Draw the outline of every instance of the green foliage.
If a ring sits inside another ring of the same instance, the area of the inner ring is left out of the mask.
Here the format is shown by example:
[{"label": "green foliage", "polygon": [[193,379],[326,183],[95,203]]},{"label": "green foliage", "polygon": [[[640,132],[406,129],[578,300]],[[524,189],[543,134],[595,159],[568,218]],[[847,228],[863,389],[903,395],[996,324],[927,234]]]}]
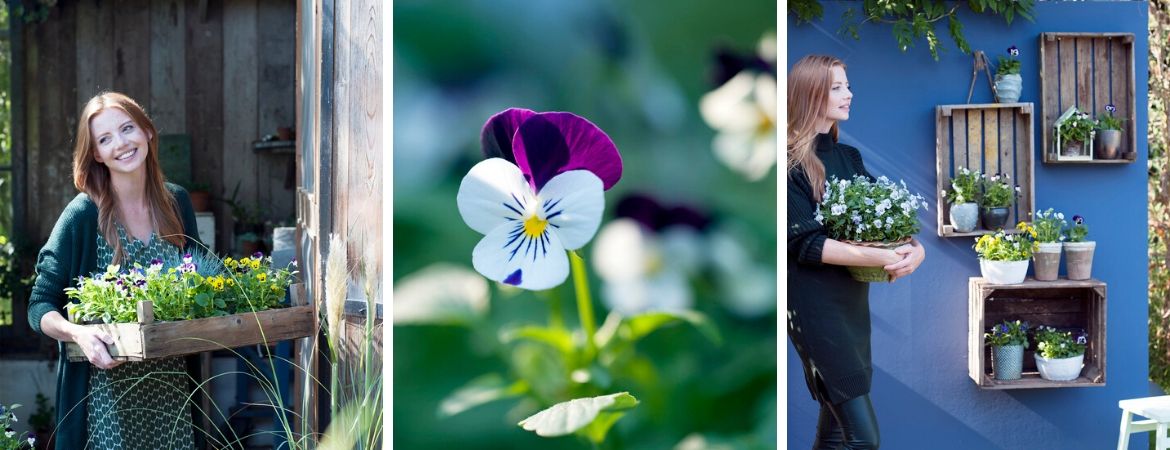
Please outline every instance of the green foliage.
[{"label": "green foliage", "polygon": [[981,203],[984,208],[1006,207],[1010,206],[1014,200],[1019,194],[1019,188],[1014,186],[1009,183],[1010,175],[1003,174],[990,177],[985,177],[982,183],[984,191],[983,198]]},{"label": "green foliage", "polygon": [[996,74],[999,75],[1020,74],[1021,70],[1021,62],[1013,57],[1007,57],[999,56],[999,63],[997,66]]},{"label": "green foliage", "polygon": [[1123,122],[1127,119],[1117,117],[1111,112],[1106,115],[1099,117],[1098,130],[1121,130]]},{"label": "green foliage", "polygon": [[1035,339],[1037,343],[1037,353],[1048,359],[1056,359],[1073,357],[1084,354],[1087,342],[1087,337],[1083,332],[1079,334],[1074,339],[1072,331],[1059,331],[1051,327],[1046,327],[1042,326],[1037,328],[1035,334]]},{"label": "green foliage", "polygon": [[[885,0],[864,0],[859,19],[853,7],[843,12],[843,24],[840,32],[849,34],[855,39],[859,39],[858,26],[867,22],[877,22],[891,25],[893,34],[899,48],[904,52],[911,48],[916,40],[925,40],[933,59],[938,61],[940,50],[946,50],[940,42],[935,30],[935,23],[945,19],[948,24],[949,34],[961,52],[969,54],[970,48],[962,32],[962,25],[958,18],[957,10],[962,3],[949,4],[940,0],[915,0],[907,1]],[[1017,15],[1031,20],[1035,0],[972,0],[966,2],[969,9],[978,14],[1000,15],[1009,26]],[[824,14],[819,0],[798,0],[789,3],[789,12],[797,17],[797,24],[818,19]]]},{"label": "green foliage", "polygon": [[1067,225],[1063,213],[1056,213],[1052,207],[1042,212],[1038,210],[1033,217],[1033,221],[1032,228],[1035,233],[1033,237],[1037,242],[1044,243],[1054,243],[1063,241],[1065,239],[1064,230]]},{"label": "green foliage", "polygon": [[543,437],[552,437],[580,433],[595,445],[603,442],[610,427],[628,410],[638,405],[638,400],[627,392],[623,392],[608,395],[586,398],[579,398],[557,404],[519,422],[520,426]]},{"label": "green foliage", "polygon": [[34,413],[30,415],[28,422],[30,426],[37,430],[50,430],[54,423],[53,419],[54,417],[55,407],[51,406],[47,397],[38,391],[35,399],[36,405],[36,409]]},{"label": "green foliage", "polygon": [[1069,227],[1067,231],[1068,242],[1083,242],[1086,240],[1088,232],[1088,227],[1084,223],[1084,219],[1080,216],[1074,216],[1073,222]]},{"label": "green foliage", "polygon": [[978,202],[979,200],[981,180],[983,176],[979,171],[971,171],[965,167],[960,167],[958,171],[959,175],[952,179],[951,184],[951,189],[943,192],[946,201],[951,204],[958,204]]},{"label": "green foliage", "polygon": [[1028,324],[1019,320],[1013,321],[1004,320],[1003,322],[994,326],[989,333],[985,334],[986,345],[994,347],[1014,345],[1021,345],[1027,348],[1028,344],[1027,338]]},{"label": "green foliage", "polygon": [[975,248],[980,258],[991,261],[1020,261],[1030,259],[1033,253],[1033,243],[1028,234],[1006,234],[1001,230],[992,235],[983,235],[976,240]]},{"label": "green foliage", "polygon": [[1165,391],[1170,391],[1170,264],[1166,241],[1170,238],[1170,162],[1166,152],[1170,147],[1170,126],[1167,122],[1167,101],[1170,97],[1170,46],[1167,39],[1170,35],[1170,7],[1165,0],[1156,0],[1149,3],[1150,50],[1147,55],[1149,67],[1148,87],[1149,91],[1148,130],[1149,151],[1148,170],[1149,203],[1148,218],[1148,246],[1149,300],[1148,323],[1149,345],[1149,377]]},{"label": "green foliage", "polygon": [[920,195],[911,193],[904,183],[896,184],[884,176],[872,182],[863,176],[858,175],[852,180],[833,179],[828,181],[823,200],[819,207],[817,218],[825,227],[832,239],[871,242],[893,242],[918,233],[920,229],[917,213],[918,208],[928,208],[925,199]]},{"label": "green foliage", "polygon": [[1076,112],[1060,125],[1059,133],[1061,138],[1065,143],[1072,142],[1085,142],[1092,136],[1092,132],[1097,128],[1097,121],[1091,118],[1087,113]]}]

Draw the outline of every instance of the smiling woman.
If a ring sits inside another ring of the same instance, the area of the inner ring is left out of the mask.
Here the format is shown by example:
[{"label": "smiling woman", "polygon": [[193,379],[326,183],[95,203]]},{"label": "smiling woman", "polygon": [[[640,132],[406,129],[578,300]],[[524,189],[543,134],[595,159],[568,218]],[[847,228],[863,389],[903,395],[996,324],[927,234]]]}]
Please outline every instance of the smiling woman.
[{"label": "smiling woman", "polygon": [[[198,236],[193,210],[185,190],[165,181],[158,159],[158,136],[155,126],[135,100],[118,93],[103,93],[88,101],[79,120],[73,162],[74,185],[80,192],[61,214],[46,245],[40,251],[36,268],[38,275],[30,297],[28,316],[32,329],[59,341],[61,348],[58,369],[57,411],[64,412],[57,426],[57,448],[74,448],[85,443],[94,448],[153,448],[186,449],[194,448],[190,409],[186,408],[186,362],[179,357],[124,364],[111,358],[106,345],[114,341],[110,335],[65,320],[66,288],[77,287],[78,279],[108,265],[138,263],[148,267],[151,260],[173,258],[183,250],[198,251],[197,241],[187,236]],[[82,347],[88,362],[68,362],[63,345],[73,341]],[[150,414],[134,414],[142,409],[158,412]]]}]

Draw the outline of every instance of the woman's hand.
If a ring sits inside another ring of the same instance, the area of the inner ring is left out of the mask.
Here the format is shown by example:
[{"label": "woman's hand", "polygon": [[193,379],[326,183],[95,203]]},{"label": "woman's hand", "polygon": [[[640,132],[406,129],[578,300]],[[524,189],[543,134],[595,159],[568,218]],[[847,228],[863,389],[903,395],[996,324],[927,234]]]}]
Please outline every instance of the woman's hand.
[{"label": "woman's hand", "polygon": [[900,256],[901,260],[882,267],[889,273],[891,282],[897,279],[911,274],[917,269],[925,257],[925,252],[924,248],[916,239],[912,239],[910,244],[900,246],[892,251]]},{"label": "woman's hand", "polygon": [[108,370],[121,365],[123,361],[114,360],[110,355],[106,345],[115,343],[113,337],[107,333],[87,327],[81,326],[76,326],[72,332],[72,338],[74,342],[80,346],[90,363],[99,368]]}]

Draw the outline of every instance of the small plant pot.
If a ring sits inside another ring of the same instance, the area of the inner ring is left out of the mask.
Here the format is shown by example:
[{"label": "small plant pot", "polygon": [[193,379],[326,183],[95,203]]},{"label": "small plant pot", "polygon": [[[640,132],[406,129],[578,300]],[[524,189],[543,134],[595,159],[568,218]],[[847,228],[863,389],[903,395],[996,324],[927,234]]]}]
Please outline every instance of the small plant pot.
[{"label": "small plant pot", "polygon": [[1069,280],[1086,280],[1091,278],[1093,256],[1095,249],[1095,241],[1088,241],[1086,242],[1065,242],[1064,245]]},{"label": "small plant pot", "polygon": [[970,203],[954,204],[950,205],[949,218],[951,224],[957,232],[971,232],[978,226],[979,210],[977,203],[971,202]]},{"label": "small plant pot", "polygon": [[1026,276],[1030,260],[1012,261],[992,261],[980,258],[980,268],[982,277],[994,284],[1018,284],[1023,282]]},{"label": "small plant pot", "polygon": [[1038,243],[1037,248],[1033,255],[1035,278],[1040,281],[1054,281],[1058,279],[1062,247],[1061,242],[1055,242],[1051,243]]},{"label": "small plant pot", "polygon": [[1097,135],[1098,141],[1095,148],[1097,159],[1109,160],[1118,159],[1120,156],[1121,134],[1121,130],[1100,130]]},{"label": "small plant pot", "polygon": [[[846,266],[854,280],[865,282],[885,282],[889,281],[889,274],[880,266]],[[867,242],[845,241],[846,244],[891,250],[911,242],[911,237],[906,238],[893,242]]]},{"label": "small plant pot", "polygon": [[1078,157],[1086,154],[1085,146],[1083,141],[1064,141],[1061,150],[1061,155],[1067,157]]},{"label": "small plant pot", "polygon": [[1024,349],[1023,345],[1010,345],[1006,346],[994,346],[992,354],[994,373],[994,379],[999,380],[1017,380],[1021,378],[1023,360],[1024,356]]},{"label": "small plant pot", "polygon": [[996,91],[998,95],[1000,103],[1013,103],[1018,102],[1022,92],[1022,78],[1020,74],[1008,74],[1006,75],[996,75],[995,80]]},{"label": "small plant pot", "polygon": [[206,212],[211,210],[210,205],[210,193],[203,191],[192,191],[188,193],[194,210],[198,212]]},{"label": "small plant pot", "polygon": [[1068,358],[1050,359],[1042,357],[1038,352],[1034,354],[1037,367],[1043,379],[1053,381],[1071,381],[1078,378],[1083,367],[1084,354]]},{"label": "small plant pot", "polygon": [[995,230],[1002,229],[1007,222],[1010,211],[1008,207],[993,207],[991,208],[985,208],[981,209],[981,218],[984,228],[991,230]]}]

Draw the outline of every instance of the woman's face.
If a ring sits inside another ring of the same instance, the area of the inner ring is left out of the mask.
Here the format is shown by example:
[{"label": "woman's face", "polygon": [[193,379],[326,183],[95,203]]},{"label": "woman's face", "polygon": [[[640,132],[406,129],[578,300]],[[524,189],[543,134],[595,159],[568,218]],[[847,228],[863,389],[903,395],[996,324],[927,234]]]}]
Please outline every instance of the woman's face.
[{"label": "woman's face", "polygon": [[90,123],[91,139],[96,149],[95,160],[107,166],[112,173],[131,173],[144,167],[149,147],[149,141],[152,136],[136,124],[128,114],[119,108],[106,108],[91,118]]},{"label": "woman's face", "polygon": [[840,66],[835,66],[831,68],[832,80],[829,93],[826,111],[825,118],[831,121],[841,121],[848,120],[849,116],[849,110],[852,98],[852,94],[844,68]]}]

